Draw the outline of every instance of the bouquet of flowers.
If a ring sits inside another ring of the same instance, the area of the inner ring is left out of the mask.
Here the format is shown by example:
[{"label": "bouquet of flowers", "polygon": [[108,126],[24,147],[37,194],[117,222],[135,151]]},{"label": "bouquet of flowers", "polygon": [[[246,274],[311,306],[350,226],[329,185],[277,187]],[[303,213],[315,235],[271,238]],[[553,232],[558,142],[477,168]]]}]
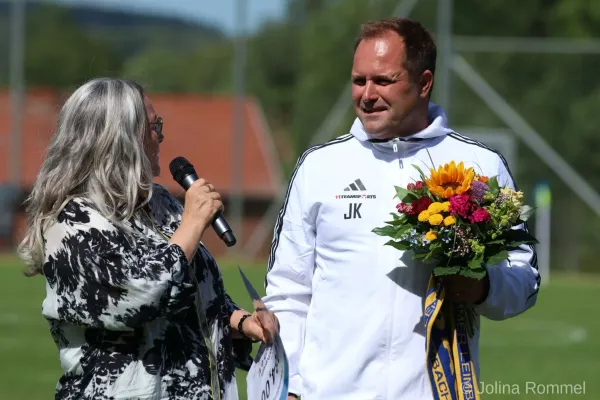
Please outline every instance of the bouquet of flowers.
[{"label": "bouquet of flowers", "polygon": [[476,319],[473,304],[445,302],[445,287],[438,277],[458,275],[481,280],[486,274],[486,265],[495,265],[507,259],[510,251],[524,245],[534,244],[538,241],[524,229],[515,229],[531,216],[533,209],[523,203],[523,193],[506,186],[500,187],[497,177],[489,177],[476,174],[473,168],[465,168],[464,162],[457,164],[453,161],[438,168],[432,168],[428,177],[417,167],[421,180],[410,184],[406,188],[396,187],[396,196],[400,201],[392,219],[383,226],[373,229],[374,233],[391,238],[386,244],[400,250],[411,251],[414,259],[434,265],[425,297],[424,319],[426,338],[426,362],[431,385],[436,398],[466,398],[479,399],[475,369],[466,335],[473,337]]},{"label": "bouquet of flowers", "polygon": [[419,167],[415,166],[422,180],[409,184],[407,188],[396,187],[396,196],[400,201],[391,221],[385,222],[385,226],[373,229],[374,233],[392,238],[386,244],[400,250],[409,250],[413,252],[413,257],[421,262],[434,264],[433,276],[441,276],[457,274],[472,278],[480,279],[485,276],[486,266],[500,263],[508,258],[508,252],[524,244],[534,244],[538,241],[525,230],[513,228],[523,223],[533,214],[533,208],[523,204],[523,193],[508,187],[500,187],[497,178],[478,175],[472,168],[465,168],[463,161],[457,164],[453,161],[436,169],[431,169],[429,177],[425,175]]}]

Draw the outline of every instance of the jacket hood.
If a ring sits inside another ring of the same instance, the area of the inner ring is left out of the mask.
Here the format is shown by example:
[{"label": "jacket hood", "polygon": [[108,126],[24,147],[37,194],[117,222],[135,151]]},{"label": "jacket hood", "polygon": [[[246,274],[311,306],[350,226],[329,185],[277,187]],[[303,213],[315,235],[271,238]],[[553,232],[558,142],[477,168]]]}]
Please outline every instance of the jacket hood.
[{"label": "jacket hood", "polygon": [[446,115],[442,107],[433,103],[429,103],[428,110],[428,116],[430,123],[427,128],[410,136],[393,138],[388,140],[384,140],[376,139],[365,130],[363,125],[360,120],[356,118],[351,128],[350,132],[354,137],[360,141],[373,146],[382,150],[404,153],[416,151],[421,148],[430,146],[433,139],[444,137],[453,131],[447,127],[448,123]]}]

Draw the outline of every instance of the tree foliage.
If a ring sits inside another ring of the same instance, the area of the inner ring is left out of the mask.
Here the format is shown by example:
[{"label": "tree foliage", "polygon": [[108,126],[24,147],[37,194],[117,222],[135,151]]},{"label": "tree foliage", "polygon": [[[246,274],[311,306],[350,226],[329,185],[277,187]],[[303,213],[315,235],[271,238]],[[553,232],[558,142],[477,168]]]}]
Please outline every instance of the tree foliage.
[{"label": "tree foliage", "polygon": [[99,75],[106,76],[118,75],[121,68],[121,61],[115,54],[112,49],[101,41],[86,34],[79,29],[71,15],[66,9],[48,5],[42,5],[27,19],[26,30],[25,78],[28,85],[39,86],[53,86],[63,88],[79,84],[83,81]]},{"label": "tree foliage", "polygon": [[[247,39],[246,92],[261,101],[273,129],[291,138],[296,157],[305,149],[350,78],[354,41],[361,23],[371,19],[388,16],[398,4],[398,0],[291,0],[285,20],[271,22]],[[196,50],[159,40],[132,54],[116,52],[101,35],[87,32],[78,27],[64,9],[45,6],[29,19],[27,34],[26,77],[29,85],[70,86],[97,75],[123,76],[138,79],[155,91],[231,93],[233,88],[234,41],[218,36],[199,41]],[[596,189],[600,191],[600,158],[593,156],[600,148],[597,130],[600,125],[600,113],[595,112],[600,96],[600,80],[595,72],[600,64],[599,55],[516,53],[491,51],[487,53],[461,54],[556,151]],[[589,0],[529,0],[516,3],[502,0],[455,0],[452,21],[454,35],[488,36],[594,38],[600,36],[600,2]],[[578,262],[589,263],[600,226],[598,219],[588,222],[592,212],[532,150],[520,142],[517,179],[522,189],[530,196],[534,185],[540,178],[551,181],[555,194],[555,226],[561,226],[555,251],[561,263]],[[458,130],[462,127],[506,128],[506,124],[459,78],[454,75],[449,116],[451,125]],[[420,0],[410,16],[420,21],[436,35],[437,0]],[[345,120],[329,137],[347,132],[354,116],[349,106]]]}]

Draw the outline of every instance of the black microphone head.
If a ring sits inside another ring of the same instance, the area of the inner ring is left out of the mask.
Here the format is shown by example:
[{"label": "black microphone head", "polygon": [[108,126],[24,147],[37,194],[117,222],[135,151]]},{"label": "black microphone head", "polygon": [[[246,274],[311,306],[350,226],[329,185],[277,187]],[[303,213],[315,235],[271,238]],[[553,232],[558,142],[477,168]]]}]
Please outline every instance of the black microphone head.
[{"label": "black microphone head", "polygon": [[195,174],[195,170],[193,166],[189,162],[186,158],[182,157],[176,157],[169,163],[169,168],[174,180],[180,184],[182,184],[184,178],[191,174]]}]

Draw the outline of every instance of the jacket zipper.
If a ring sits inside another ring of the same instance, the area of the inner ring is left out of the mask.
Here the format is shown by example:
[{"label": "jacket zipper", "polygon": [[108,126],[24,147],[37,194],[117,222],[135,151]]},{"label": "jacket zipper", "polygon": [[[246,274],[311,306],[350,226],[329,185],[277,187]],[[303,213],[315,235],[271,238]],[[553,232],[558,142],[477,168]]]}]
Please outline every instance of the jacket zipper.
[{"label": "jacket zipper", "polygon": [[[392,140],[392,144],[394,153],[397,153],[398,151],[398,143],[401,141],[397,138],[395,138]],[[403,161],[400,157],[398,160],[400,169],[403,169]]]},{"label": "jacket zipper", "polygon": [[[392,318],[390,318],[390,327],[387,348],[388,349],[387,360],[388,365],[392,364],[396,359],[396,353],[392,347],[395,335],[395,316],[392,310]],[[394,138],[392,141],[392,145],[394,153],[398,153],[400,140],[399,138]],[[386,381],[385,391],[383,395],[383,399],[388,398],[389,392],[389,375]],[[401,170],[400,175],[404,167],[403,163],[403,159],[399,156],[398,161],[399,170]],[[394,294],[392,301],[395,303],[397,294]],[[396,268],[395,264],[392,268]]]}]

